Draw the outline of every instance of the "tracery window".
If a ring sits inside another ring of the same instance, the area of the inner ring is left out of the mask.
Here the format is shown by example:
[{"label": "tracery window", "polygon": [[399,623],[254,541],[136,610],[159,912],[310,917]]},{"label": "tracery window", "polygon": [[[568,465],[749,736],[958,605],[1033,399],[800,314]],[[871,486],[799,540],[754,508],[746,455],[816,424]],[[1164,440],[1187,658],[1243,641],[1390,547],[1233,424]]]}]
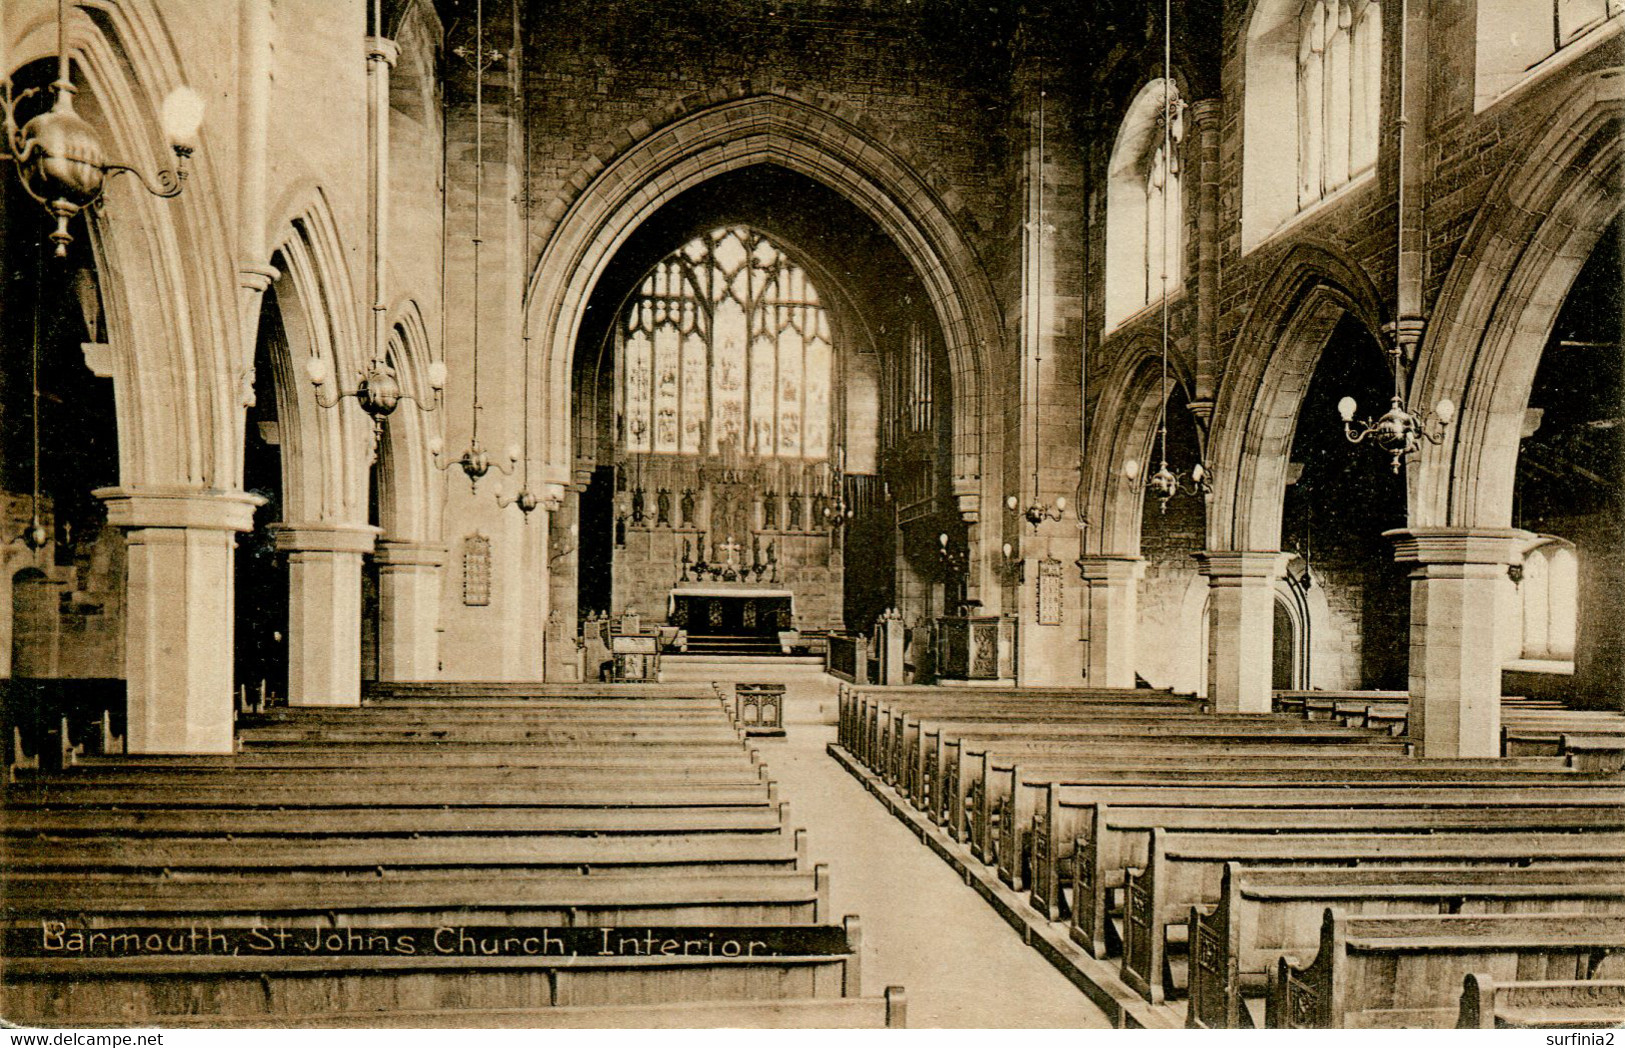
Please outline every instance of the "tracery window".
[{"label": "tracery window", "polygon": [[1381,67],[1381,18],[1378,0],[1306,0],[1299,13],[1297,97],[1298,153],[1298,207],[1303,209],[1373,167],[1376,161]]},{"label": "tracery window", "polygon": [[1167,96],[1173,120],[1171,152],[1168,148],[1163,124],[1164,82],[1159,77],[1142,88],[1128,108],[1114,148],[1109,167],[1107,207],[1107,293],[1105,322],[1108,330],[1162,297],[1164,267],[1170,294],[1176,292],[1183,279],[1183,199],[1180,154],[1183,136],[1182,106],[1177,87],[1169,86]]},{"label": "tracery window", "polygon": [[627,452],[682,455],[738,453],[753,458],[823,460],[829,456],[831,433],[830,390],[834,354],[828,315],[806,273],[763,235],[745,227],[729,227],[703,234],[666,258],[651,271],[627,307],[618,328],[622,439]]},{"label": "tracery window", "polygon": [[1610,27],[1617,28],[1625,18],[1625,0],[1480,0],[1478,7],[1475,101],[1480,110],[1519,84],[1537,68],[1558,53],[1591,40],[1600,40],[1605,34],[1596,31]]}]

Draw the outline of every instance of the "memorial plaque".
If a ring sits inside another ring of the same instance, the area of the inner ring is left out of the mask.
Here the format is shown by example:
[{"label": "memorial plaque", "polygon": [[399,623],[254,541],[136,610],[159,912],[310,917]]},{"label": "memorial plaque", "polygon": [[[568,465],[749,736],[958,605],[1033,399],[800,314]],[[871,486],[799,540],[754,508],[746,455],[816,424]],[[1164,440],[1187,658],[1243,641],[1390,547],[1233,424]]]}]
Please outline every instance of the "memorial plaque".
[{"label": "memorial plaque", "polygon": [[491,544],[489,538],[477,532],[464,538],[463,569],[463,603],[467,606],[489,606],[491,593]]},{"label": "memorial plaque", "polygon": [[1061,605],[1064,586],[1062,578],[1062,563],[1056,558],[1045,558],[1040,562],[1037,591],[1037,620],[1040,625],[1061,625]]}]

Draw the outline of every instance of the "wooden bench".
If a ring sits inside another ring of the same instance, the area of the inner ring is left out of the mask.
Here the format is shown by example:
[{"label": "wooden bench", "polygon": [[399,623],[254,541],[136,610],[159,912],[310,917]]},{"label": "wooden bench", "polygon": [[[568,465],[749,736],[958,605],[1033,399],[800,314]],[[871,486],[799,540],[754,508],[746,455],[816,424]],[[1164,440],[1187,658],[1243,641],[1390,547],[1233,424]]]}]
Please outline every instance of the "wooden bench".
[{"label": "wooden bench", "polygon": [[1461,990],[1466,974],[1483,971],[1495,976],[1537,971],[1550,978],[1572,980],[1593,978],[1604,958],[1625,948],[1625,915],[1562,914],[1382,916],[1344,915],[1328,908],[1322,924],[1318,954],[1308,966],[1282,956],[1270,989],[1266,1020],[1273,1028],[1450,1028],[1459,1020]]},{"label": "wooden bench", "polygon": [[1605,1029],[1625,1025],[1625,980],[1572,980],[1502,981],[1487,973],[1470,973],[1465,976],[1457,1027],[1467,1029],[1513,1028],[1518,1029]]},{"label": "wooden bench", "polygon": [[[163,1025],[170,1015],[214,1015],[275,1018],[345,1011],[435,1012],[449,1007],[478,1010],[775,999],[861,997],[859,925],[849,917],[844,926],[644,928],[393,928],[389,933],[331,929],[317,944],[318,951],[299,956],[296,941],[274,955],[245,955],[252,930],[212,930],[189,953],[94,956],[34,953],[9,958],[4,974],[7,1017],[34,1024],[75,1026],[116,1021],[124,1025]],[[366,952],[344,952],[352,940]]]},{"label": "wooden bench", "polygon": [[828,868],[821,864],[810,871],[758,870],[746,873],[700,875],[666,870],[582,873],[574,869],[527,869],[499,877],[443,871],[389,871],[386,876],[358,877],[342,873],[265,878],[246,892],[242,878],[213,872],[168,878],[138,873],[81,875],[21,872],[7,877],[5,923],[37,936],[44,922],[59,922],[70,928],[106,928],[138,924],[159,927],[287,927],[291,928],[532,925],[557,927],[817,924],[828,920]]},{"label": "wooden bench", "polygon": [[1585,867],[1553,865],[1526,867],[1251,867],[1226,863],[1218,902],[1210,907],[1192,907],[1190,918],[1190,958],[1187,1026],[1195,1028],[1242,1028],[1262,1024],[1247,1004],[1262,1005],[1271,971],[1281,955],[1304,955],[1315,949],[1324,912],[1330,906],[1345,914],[1509,913],[1562,911],[1594,913],[1625,913],[1625,865]]},{"label": "wooden bench", "polygon": [[[1241,782],[1220,786],[1166,783],[1119,786],[1049,782],[1031,783],[1039,798],[1031,823],[1032,842],[1027,854],[1031,871],[1031,904],[1049,919],[1069,919],[1078,903],[1070,897],[1070,869],[1077,841],[1091,835],[1102,805],[1164,805],[1195,809],[1239,809],[1309,807],[1318,804],[1353,809],[1426,806],[1443,809],[1480,809],[1491,804],[1502,809],[1542,810],[1555,806],[1598,808],[1607,811],[1625,809],[1625,782],[1580,786],[1565,783],[1442,785],[1428,778],[1397,778],[1392,782],[1317,781],[1284,786]],[[1099,868],[1090,878],[1097,898],[1082,903],[1092,911],[1079,916],[1077,923],[1093,930],[1089,937],[1099,948],[1105,892],[1122,886],[1121,878]]]},{"label": "wooden bench", "polygon": [[849,1029],[906,1028],[906,995],[901,987],[892,986],[879,998],[862,997],[752,1001],[687,1001],[645,1005],[572,1006],[532,1009],[512,1008],[421,1011],[328,1012],[295,1016],[165,1016],[164,1027],[252,1028],[499,1029]]},{"label": "wooden bench", "polygon": [[[1216,902],[1226,861],[1254,865],[1377,864],[1404,865],[1498,863],[1507,865],[1549,862],[1616,864],[1625,859],[1625,832],[1455,832],[1415,835],[1354,832],[1317,834],[1291,833],[1174,832],[1159,827],[1151,830],[1147,864],[1126,871],[1123,895],[1123,979],[1154,1004],[1167,1000],[1165,961],[1168,926],[1187,923],[1190,907]],[[1092,894],[1092,885],[1074,885],[1076,898]]]}]

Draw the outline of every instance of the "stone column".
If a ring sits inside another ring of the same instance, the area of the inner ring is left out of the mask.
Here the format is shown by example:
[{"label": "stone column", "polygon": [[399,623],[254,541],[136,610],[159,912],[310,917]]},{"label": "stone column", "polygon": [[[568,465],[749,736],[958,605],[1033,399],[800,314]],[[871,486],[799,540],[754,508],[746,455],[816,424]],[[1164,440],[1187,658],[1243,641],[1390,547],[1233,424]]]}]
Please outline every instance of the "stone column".
[{"label": "stone column", "polygon": [[289,573],[288,701],[290,706],[358,706],[360,702],[361,562],[364,554],[372,552],[378,529],[364,525],[287,524],[275,528],[277,550],[288,553]]},{"label": "stone column", "polygon": [[254,509],[262,500],[246,494],[209,494],[193,489],[136,489],[102,488],[93,493],[107,504],[109,524],[124,529],[128,546],[125,631],[125,674],[127,682],[127,746],[130,753],[230,753],[234,748],[234,582],[233,565],[234,533],[252,530]]},{"label": "stone column", "polygon": [[1275,579],[1279,576],[1281,555],[1273,551],[1207,551],[1199,556],[1203,574],[1208,577],[1210,587],[1208,696],[1216,713],[1270,713],[1272,708],[1272,671]]},{"label": "stone column", "polygon": [[1409,733],[1423,757],[1495,757],[1500,755],[1501,631],[1509,627],[1497,609],[1508,565],[1521,560],[1521,549],[1533,536],[1519,529],[1418,527],[1385,532],[1395,542],[1397,561],[1412,564],[1409,675]]},{"label": "stone column", "polygon": [[436,680],[439,675],[439,627],[441,571],[446,555],[445,545],[381,539],[373,554],[378,569],[379,595],[379,680],[391,682]]},{"label": "stone column", "polygon": [[547,567],[548,581],[548,601],[544,677],[548,682],[572,682],[584,679],[579,620],[578,594],[580,498],[591,480],[588,472],[578,476],[575,483],[560,488],[557,508],[548,513]]},{"label": "stone column", "polygon": [[1089,686],[1132,688],[1136,682],[1137,597],[1138,583],[1144,572],[1145,562],[1137,557],[1102,555],[1085,555],[1077,563],[1084,586],[1083,605],[1084,679]]}]

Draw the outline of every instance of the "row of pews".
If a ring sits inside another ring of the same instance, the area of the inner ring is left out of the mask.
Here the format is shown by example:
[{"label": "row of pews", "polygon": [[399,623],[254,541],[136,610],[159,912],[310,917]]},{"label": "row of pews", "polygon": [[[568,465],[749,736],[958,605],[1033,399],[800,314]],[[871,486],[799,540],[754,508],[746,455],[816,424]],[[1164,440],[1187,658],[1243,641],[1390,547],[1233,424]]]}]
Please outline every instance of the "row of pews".
[{"label": "row of pews", "polygon": [[[1616,711],[1572,709],[1556,699],[1504,696],[1501,701],[1501,753],[1506,756],[1557,755],[1567,757],[1578,767],[1617,772],[1625,763],[1625,714]],[[1274,707],[1277,712],[1375,729],[1394,735],[1405,735],[1408,729],[1409,701],[1407,693],[1387,691],[1316,691],[1275,691]]]},{"label": "row of pews", "polygon": [[1555,754],[1482,760],[1417,758],[1400,735],[1317,716],[1216,714],[1196,699],[1152,690],[846,687],[841,694],[837,747],[882,790],[886,789],[1026,898],[1027,922],[1050,922],[1091,957],[1116,963],[1120,982],[1154,1008],[1182,1009],[1187,1027],[1442,1027],[1493,1023],[1574,1026],[1625,1022],[1619,979],[1625,946],[1625,778]]},{"label": "row of pews", "polygon": [[766,768],[710,685],[425,685],[380,690],[361,709],[272,709],[239,717],[237,753],[218,756],[78,756],[61,769],[18,769],[4,801],[4,1013],[8,1020],[46,1026],[878,1027],[904,1024],[902,990],[862,997],[858,919],[831,920],[827,868],[808,864],[805,831],[795,830]]}]

